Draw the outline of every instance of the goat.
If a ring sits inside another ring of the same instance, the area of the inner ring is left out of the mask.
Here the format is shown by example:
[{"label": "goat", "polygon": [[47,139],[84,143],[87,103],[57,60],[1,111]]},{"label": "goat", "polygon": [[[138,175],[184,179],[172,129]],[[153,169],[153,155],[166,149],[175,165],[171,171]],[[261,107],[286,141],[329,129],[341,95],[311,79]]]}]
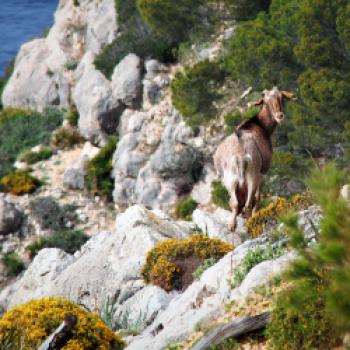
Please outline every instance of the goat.
[{"label": "goat", "polygon": [[258,210],[261,191],[264,181],[264,176],[270,167],[273,152],[271,138],[272,135],[277,126],[282,122],[285,116],[283,111],[285,99],[295,99],[294,94],[286,91],[281,91],[275,86],[271,91],[264,90],[262,97],[255,105],[261,107],[260,111],[254,116],[245,120],[237,126],[235,133],[227,137],[218,147],[214,155],[214,163],[216,171],[230,195],[230,199],[229,203],[232,211],[232,222],[230,226],[231,231],[236,231],[237,215],[242,213],[249,217]]}]

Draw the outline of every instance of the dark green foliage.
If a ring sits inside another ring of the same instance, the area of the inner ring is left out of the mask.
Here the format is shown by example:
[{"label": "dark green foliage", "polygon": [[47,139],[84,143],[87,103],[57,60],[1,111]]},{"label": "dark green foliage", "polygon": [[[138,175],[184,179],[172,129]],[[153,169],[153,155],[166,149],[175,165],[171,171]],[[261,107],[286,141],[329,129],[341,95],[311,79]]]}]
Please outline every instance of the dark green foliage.
[{"label": "dark green foliage", "polygon": [[269,88],[276,84],[284,89],[298,90],[300,94],[299,103],[288,104],[288,115],[282,128],[278,130],[277,144],[293,146],[304,153],[319,156],[325,153],[337,141],[337,136],[344,127],[344,122],[349,118],[350,98],[350,77],[349,72],[350,62],[348,18],[349,10],[348,1],[342,0],[331,2],[324,0],[272,0],[269,13],[260,13],[257,18],[239,25],[237,32],[228,45],[225,62],[231,76],[259,89]]},{"label": "dark green foliage", "polygon": [[137,0],[137,5],[141,15],[144,20],[151,29],[163,37],[165,37],[176,43],[186,41],[189,37],[192,30],[203,21],[203,14],[200,13],[200,6],[206,3],[202,0],[179,0],[175,2],[171,0]]},{"label": "dark green foliage", "polygon": [[222,85],[224,80],[224,74],[219,62],[210,62],[209,59],[198,63],[191,67],[187,66],[184,73],[177,73],[175,78],[172,82],[171,86],[172,94],[172,100],[174,105],[182,114],[187,124],[193,128],[197,128],[217,116],[217,109],[213,102],[218,100],[221,95],[218,91]]},{"label": "dark green foliage", "polygon": [[112,162],[112,158],[115,151],[116,147],[118,141],[116,137],[111,137],[108,142],[100,151],[95,157],[86,163],[85,167],[87,175],[86,176],[86,184],[87,188],[91,193],[101,195],[107,199],[111,199],[111,197],[114,185],[113,180],[111,177],[111,173],[113,169]]},{"label": "dark green foliage", "polygon": [[74,107],[70,109],[70,110],[66,112],[65,117],[65,118],[71,126],[76,127],[78,124],[79,117],[79,113],[76,107],[74,105]]},{"label": "dark green foliage", "polygon": [[48,144],[53,130],[57,128],[62,122],[62,113],[58,111],[48,111],[42,114],[33,112],[19,110],[9,109],[0,112],[0,177],[4,176],[11,168],[20,153],[39,144]]},{"label": "dark green foliage", "polygon": [[190,198],[186,198],[186,199],[181,200],[176,203],[175,212],[176,217],[179,218],[190,221],[192,219],[192,215],[193,211],[197,208],[198,204],[194,199]]},{"label": "dark green foliage", "polygon": [[42,229],[54,231],[64,230],[75,225],[78,221],[77,213],[74,211],[78,208],[72,204],[67,204],[62,206],[52,197],[48,196],[46,197],[39,197],[31,201],[29,206],[31,213],[32,217],[39,223]]},{"label": "dark green foliage", "polygon": [[36,152],[31,150],[23,152],[19,158],[20,161],[25,162],[29,165],[31,165],[44,160],[48,159],[52,156],[53,152],[50,146],[43,146],[40,150]]},{"label": "dark green foliage", "polygon": [[86,234],[79,230],[65,230],[61,231],[57,231],[51,235],[42,237],[34,241],[26,248],[29,252],[31,258],[34,258],[41,249],[48,248],[57,248],[61,249],[70,254],[74,254],[78,250],[80,249],[82,245],[86,243],[89,238]]},{"label": "dark green foliage", "polygon": [[20,273],[25,269],[25,266],[23,262],[20,258],[17,253],[9,253],[4,255],[3,254],[2,260],[3,264],[7,267],[8,270],[10,275],[15,276],[16,276]]},{"label": "dark green foliage", "polygon": [[273,317],[268,332],[274,349],[312,349],[317,348],[330,349],[337,343],[340,335],[350,330],[350,305],[348,296],[350,292],[350,268],[348,263],[350,255],[350,208],[343,199],[339,197],[339,189],[340,185],[349,181],[344,172],[338,170],[334,164],[329,164],[323,170],[315,169],[308,184],[316,201],[322,208],[323,216],[317,234],[318,244],[309,245],[304,236],[303,232],[298,226],[298,219],[295,214],[285,219],[285,224],[291,236],[291,244],[299,254],[299,259],[294,262],[287,276],[294,282],[290,290],[282,294],[275,305]]},{"label": "dark green foliage", "polygon": [[18,196],[32,193],[39,187],[44,183],[34,176],[30,174],[29,170],[24,170],[16,169],[18,170],[11,171],[1,178],[0,184],[2,188],[1,189],[5,192],[7,192]]},{"label": "dark green foliage", "polygon": [[225,209],[230,210],[229,202],[230,198],[230,196],[227,190],[224,186],[220,181],[213,181],[212,184],[212,193],[211,191],[212,202],[216,205]]},{"label": "dark green foliage", "polygon": [[233,19],[241,21],[247,20],[255,18],[257,14],[261,11],[267,11],[269,7],[271,0],[224,0],[226,7],[226,11],[229,11]]}]

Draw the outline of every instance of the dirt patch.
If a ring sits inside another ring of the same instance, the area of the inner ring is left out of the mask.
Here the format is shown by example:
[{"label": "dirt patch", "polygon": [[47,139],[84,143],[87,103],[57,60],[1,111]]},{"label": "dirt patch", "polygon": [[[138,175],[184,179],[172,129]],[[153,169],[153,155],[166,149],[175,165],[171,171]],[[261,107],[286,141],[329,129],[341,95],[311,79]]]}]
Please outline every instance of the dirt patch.
[{"label": "dirt patch", "polygon": [[174,286],[176,290],[184,291],[190,285],[191,285],[194,280],[193,273],[198,267],[202,265],[204,261],[203,258],[197,257],[199,256],[192,256],[184,258],[179,258],[174,261],[172,261],[175,265],[179,267],[181,272],[177,275],[174,282]]}]

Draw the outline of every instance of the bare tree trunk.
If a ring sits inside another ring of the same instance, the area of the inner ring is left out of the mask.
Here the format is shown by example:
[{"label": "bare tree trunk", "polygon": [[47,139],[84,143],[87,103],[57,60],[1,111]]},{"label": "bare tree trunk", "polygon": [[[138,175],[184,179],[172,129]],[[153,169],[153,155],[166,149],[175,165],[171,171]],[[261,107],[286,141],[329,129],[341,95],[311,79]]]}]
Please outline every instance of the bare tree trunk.
[{"label": "bare tree trunk", "polygon": [[64,320],[61,324],[42,344],[37,350],[59,350],[66,345],[66,344],[70,339],[72,335],[72,331],[77,323],[77,317],[73,314],[65,314]]},{"label": "bare tree trunk", "polygon": [[191,348],[191,350],[205,350],[211,345],[217,345],[226,339],[238,337],[257,330],[264,328],[270,319],[272,313],[266,312],[255,316],[245,317],[238,318],[226,324],[218,326]]}]

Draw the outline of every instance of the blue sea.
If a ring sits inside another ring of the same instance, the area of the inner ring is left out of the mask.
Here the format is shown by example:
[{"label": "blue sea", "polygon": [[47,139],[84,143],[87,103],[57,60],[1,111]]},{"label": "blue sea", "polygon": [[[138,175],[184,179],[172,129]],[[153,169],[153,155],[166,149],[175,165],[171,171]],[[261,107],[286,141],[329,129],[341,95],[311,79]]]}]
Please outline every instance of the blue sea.
[{"label": "blue sea", "polygon": [[57,0],[0,0],[0,75],[1,77],[6,66],[11,59],[16,56],[21,44],[34,38],[40,37],[44,30],[52,25],[53,21],[53,17],[59,1]]}]

